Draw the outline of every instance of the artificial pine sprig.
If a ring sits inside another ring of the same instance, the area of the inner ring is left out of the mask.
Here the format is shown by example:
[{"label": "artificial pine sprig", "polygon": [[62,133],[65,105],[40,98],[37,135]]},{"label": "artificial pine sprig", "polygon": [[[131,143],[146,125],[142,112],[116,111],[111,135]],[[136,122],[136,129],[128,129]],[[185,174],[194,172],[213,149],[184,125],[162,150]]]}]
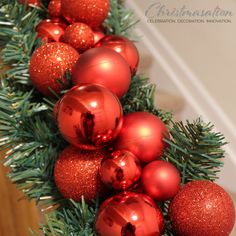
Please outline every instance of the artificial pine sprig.
[{"label": "artificial pine sprig", "polygon": [[[37,203],[44,209],[52,209],[46,216],[46,223],[42,227],[42,232],[46,235],[84,236],[95,235],[93,225],[98,205],[88,205],[83,201],[79,203],[64,199],[58,192],[53,179],[53,170],[55,161],[59,153],[66,145],[59,133],[53,119],[52,108],[56,100],[46,100],[36,91],[32,87],[29,79],[28,68],[29,60],[35,48],[39,46],[40,40],[36,40],[35,26],[43,16],[47,14],[44,9],[32,8],[28,10],[16,0],[3,0],[0,4],[0,45],[5,47],[2,52],[3,65],[11,66],[2,76],[0,92],[0,148],[6,151],[5,165],[11,168],[9,176],[14,183],[30,198],[36,199]],[[173,122],[171,113],[155,108],[153,97],[155,93],[155,85],[149,83],[147,78],[138,75],[133,77],[130,89],[121,101],[125,113],[137,111],[148,111],[160,117],[169,127],[171,139],[167,140],[169,147],[162,158],[173,163],[180,170],[183,183],[196,179],[204,179],[215,180],[217,172],[222,165],[222,158],[224,154],[222,147],[225,143],[224,138],[221,134],[214,132],[212,125],[203,123],[200,119],[192,123]],[[107,33],[128,36],[130,28],[137,22],[131,12],[124,9],[122,1],[111,0],[111,7],[109,15],[104,25]],[[162,208],[167,223],[165,236],[173,236],[168,218],[168,208],[169,202],[163,202]]]}]

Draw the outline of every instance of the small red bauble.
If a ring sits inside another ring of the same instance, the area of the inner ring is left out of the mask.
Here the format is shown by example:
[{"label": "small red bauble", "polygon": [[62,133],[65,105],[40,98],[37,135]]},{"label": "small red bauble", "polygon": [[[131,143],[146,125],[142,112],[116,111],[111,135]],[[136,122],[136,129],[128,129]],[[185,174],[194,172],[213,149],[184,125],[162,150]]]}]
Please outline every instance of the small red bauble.
[{"label": "small red bauble", "polygon": [[119,151],[115,151],[109,156],[103,160],[101,166],[100,170],[100,174],[102,182],[106,184],[108,186],[118,190],[124,190],[128,188],[136,182],[140,177],[141,173],[141,169],[139,160],[131,153],[125,150],[121,151],[117,150]]},{"label": "small red bauble", "polygon": [[87,24],[92,27],[100,26],[106,18],[108,14],[110,5],[110,1],[108,0],[61,0],[62,5],[61,7],[63,16],[70,22],[82,22]]},{"label": "small red bauble", "polygon": [[166,146],[163,140],[164,137],[169,137],[168,130],[163,122],[157,117],[152,114],[145,112],[136,112],[128,114],[124,117],[122,129],[118,137],[116,144],[116,149],[121,150],[127,150],[131,152],[138,157],[141,162],[146,163],[150,162],[158,158],[160,158],[163,153],[165,146]]},{"label": "small red bauble", "polygon": [[77,86],[73,88],[62,97],[59,107],[57,119],[59,129],[66,140],[73,145],[86,150],[91,150],[100,148],[108,144],[116,138],[121,129],[123,112],[122,111],[122,107],[117,97],[104,87],[97,85],[85,85],[83,86]]},{"label": "small red bauble", "polygon": [[123,56],[123,57],[127,62],[129,64],[130,68],[132,74],[135,74],[137,70],[139,61],[139,53],[136,47],[133,42],[126,38],[121,36],[112,35],[110,36],[106,36],[99,41],[96,45],[96,47],[104,47],[109,48],[114,50],[118,53]]},{"label": "small red bauble", "polygon": [[59,26],[63,29],[65,30],[68,26],[68,23],[64,20],[61,18],[53,18],[51,19],[45,19],[41,21],[38,25],[40,25],[42,22],[42,24],[47,22],[48,23],[52,23]]},{"label": "small red bauble", "polygon": [[165,161],[159,160],[152,162],[145,166],[142,172],[142,179],[141,177],[143,187],[147,195],[151,197],[156,200],[163,201],[171,198],[175,196],[177,193],[180,187],[180,176],[179,172],[176,168],[176,167],[169,163]]},{"label": "small red bauble", "polygon": [[172,223],[173,229],[177,235],[182,236],[228,236],[232,230],[235,222],[235,209],[232,201],[230,197],[225,191],[225,190],[216,184],[209,181],[201,180],[203,181],[194,181],[189,183],[185,185],[175,197],[171,203],[169,211],[169,215]]},{"label": "small red bauble", "polygon": [[126,61],[117,53],[111,49],[100,47],[102,48],[94,48],[90,49],[84,53],[78,61],[72,72],[73,85],[90,84],[94,83],[102,85],[107,88],[115,94],[120,98],[127,92],[131,81],[131,75],[129,67]]},{"label": "small red bauble", "polygon": [[93,28],[94,40],[94,44],[98,43],[105,35],[103,31],[101,31],[103,30],[99,28],[95,28],[94,30]]},{"label": "small red bauble", "polygon": [[83,23],[74,23],[67,27],[67,28],[63,37],[63,40],[64,42],[69,44],[81,53],[88,49],[93,47],[94,43],[94,35],[92,29],[87,25]]},{"label": "small red bauble", "polygon": [[45,20],[43,20],[37,25],[36,30],[38,34],[38,37],[42,38],[44,42],[59,42],[64,33],[64,29],[60,26],[57,24],[52,23],[54,22],[49,22]]},{"label": "small red bauble", "polygon": [[[51,42],[53,43],[48,43],[38,48],[33,54],[30,60],[30,64],[29,69],[30,78],[34,86],[42,93],[46,96],[52,95],[49,88],[54,91],[58,92],[65,88],[67,81],[64,75],[66,71],[71,71],[72,67],[74,66],[76,62],[79,57],[79,53],[73,48],[69,45],[63,43],[55,42]],[[61,82],[57,81],[61,79]]]},{"label": "small red bauble", "polygon": [[48,11],[51,18],[56,18],[61,16],[61,0],[51,0],[48,6]]},{"label": "small red bauble", "polygon": [[66,198],[70,198],[76,201],[80,201],[83,195],[86,201],[92,201],[101,190],[102,192],[102,184],[99,177],[99,169],[102,159],[106,156],[105,152],[101,150],[95,151],[83,151],[76,148],[72,146],[68,146],[59,156],[58,160],[56,162],[54,170],[54,179],[58,189],[61,194]]},{"label": "small red bauble", "polygon": [[104,202],[101,206],[98,212],[95,225],[96,232],[98,236],[155,236],[160,236],[163,230],[164,226],[164,219],[162,213],[152,200],[147,196],[142,194],[138,194],[129,192],[126,192],[119,195],[114,196]]}]

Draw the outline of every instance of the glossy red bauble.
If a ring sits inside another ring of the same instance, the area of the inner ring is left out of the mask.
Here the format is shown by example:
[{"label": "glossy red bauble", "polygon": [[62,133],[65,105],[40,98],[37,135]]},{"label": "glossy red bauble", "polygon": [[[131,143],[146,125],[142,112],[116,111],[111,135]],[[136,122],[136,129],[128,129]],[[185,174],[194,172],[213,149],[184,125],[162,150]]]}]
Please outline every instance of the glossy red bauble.
[{"label": "glossy red bauble", "polygon": [[141,179],[143,188],[144,188],[145,193],[151,197],[156,200],[162,201],[167,200],[174,197],[177,193],[180,187],[180,175],[178,170],[172,164],[165,161],[159,160],[152,162],[145,166],[142,172],[142,177]]},{"label": "glossy red bauble", "polygon": [[94,30],[93,28],[94,40],[94,44],[98,43],[105,35],[103,31],[101,31],[103,30],[99,28],[95,28]]},{"label": "glossy red bauble", "polygon": [[123,114],[121,105],[117,97],[104,87],[97,85],[86,85],[82,86],[76,86],[66,93],[61,100],[59,105],[57,119],[60,132],[68,142],[82,149],[89,150],[98,149],[110,143],[117,137],[122,125],[122,118]]},{"label": "glossy red bauble", "polygon": [[101,39],[96,45],[96,47],[104,47],[109,48],[114,50],[118,53],[123,56],[123,57],[127,62],[129,64],[130,68],[132,74],[135,74],[137,70],[139,62],[139,53],[134,43],[128,39],[122,36],[110,35],[111,36],[106,36]]},{"label": "glossy red bauble", "polygon": [[90,49],[83,53],[77,63],[72,72],[73,85],[94,84],[98,84],[102,85],[107,88],[115,94],[120,98],[127,92],[131,81],[131,75],[129,67],[126,61],[117,53],[114,50],[100,47],[101,48],[96,48]]},{"label": "glossy red bauble", "polygon": [[67,28],[63,37],[63,42],[70,44],[73,47],[78,51],[81,53],[87,50],[88,49],[93,47],[94,43],[94,35],[92,29],[87,25],[83,23],[74,23],[67,27]]},{"label": "glossy red bauble", "polygon": [[108,186],[114,189],[120,190],[124,190],[130,187],[131,186],[140,178],[141,174],[141,169],[139,160],[131,153],[125,150],[121,151],[117,150],[119,151],[115,151],[109,156],[103,160],[101,166],[100,171],[100,175],[102,182],[106,184]]},{"label": "glossy red bauble", "polygon": [[97,195],[100,191],[104,191],[102,184],[100,180],[98,171],[102,160],[106,155],[106,152],[101,150],[95,151],[83,151],[76,148],[72,146],[68,146],[59,156],[58,160],[56,162],[54,170],[54,179],[58,189],[61,194],[66,198],[70,198],[76,201],[80,201],[82,196],[84,197],[86,201],[92,201]]},{"label": "glossy red bauble", "polygon": [[96,220],[95,226],[96,232],[98,236],[155,236],[161,236],[164,226],[164,219],[162,214],[160,210],[156,206],[154,202],[147,196],[142,194],[138,194],[129,192],[126,192],[119,195],[114,196],[104,202],[101,206],[98,213]]},{"label": "glossy red bauble", "polygon": [[61,17],[61,0],[51,0],[48,6],[48,12],[51,18],[54,18]]},{"label": "glossy red bauble", "polygon": [[70,22],[82,22],[87,24],[92,27],[100,26],[106,18],[108,14],[110,5],[110,1],[108,0],[61,0],[62,6],[62,13],[65,18]]},{"label": "glossy red bauble", "polygon": [[233,202],[230,197],[225,191],[225,190],[216,184],[209,181],[201,180],[203,181],[194,181],[187,184],[183,187],[175,197],[171,203],[169,210],[169,214],[172,225],[175,235],[182,236],[228,236],[232,230],[235,222],[235,210]]},{"label": "glossy red bauble", "polygon": [[127,150],[131,152],[138,157],[139,160],[144,163],[148,163],[161,157],[166,146],[165,141],[164,143],[163,138],[168,138],[169,136],[168,130],[163,122],[157,117],[152,114],[145,112],[136,112],[128,114],[124,117],[123,126],[116,143],[116,149],[121,150]]},{"label": "glossy red bauble", "polygon": [[34,86],[42,93],[46,96],[52,95],[49,88],[55,92],[59,92],[66,87],[68,81],[66,79],[64,75],[66,71],[70,71],[75,64],[79,56],[78,52],[73,48],[69,45],[63,43],[57,42],[51,42],[53,43],[48,43],[38,48],[33,54],[30,60],[30,64],[29,69],[30,78]]},{"label": "glossy red bauble", "polygon": [[37,36],[41,38],[45,42],[59,42],[61,38],[64,34],[64,29],[58,24],[56,24],[50,21],[44,20],[37,25],[36,30],[38,34]]}]

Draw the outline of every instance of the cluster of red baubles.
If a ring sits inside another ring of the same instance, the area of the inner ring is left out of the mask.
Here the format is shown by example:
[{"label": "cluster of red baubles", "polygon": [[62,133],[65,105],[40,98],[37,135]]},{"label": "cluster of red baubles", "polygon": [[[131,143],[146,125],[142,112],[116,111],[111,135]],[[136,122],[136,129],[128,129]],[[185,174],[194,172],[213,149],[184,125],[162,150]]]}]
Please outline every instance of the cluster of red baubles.
[{"label": "cluster of red baubles", "polygon": [[[51,0],[48,7],[50,19],[46,19],[39,23],[36,29],[39,37],[43,39],[42,44],[34,53],[30,61],[29,73],[33,84],[44,96],[51,96],[68,88],[68,82],[66,78],[67,71],[71,72],[73,86],[57,103],[54,110],[54,118],[63,137],[70,145],[60,155],[56,162],[54,172],[55,182],[59,190],[64,197],[80,201],[82,195],[89,202],[95,199],[98,194],[103,197],[114,194],[101,204],[96,221],[96,230],[98,235],[105,236],[134,235],[138,236],[161,235],[164,228],[164,217],[154,201],[163,201],[174,198],[180,187],[180,175],[176,167],[169,163],[160,159],[167,145],[164,140],[169,138],[169,132],[165,125],[158,117],[146,112],[136,112],[123,116],[122,106],[119,100],[129,89],[132,75],[136,73],[139,60],[139,54],[134,44],[127,38],[115,35],[105,36],[101,25],[108,15],[109,7],[109,0]],[[178,197],[171,206],[170,216],[177,233],[181,235],[195,235],[190,233],[189,223],[180,220],[180,216],[176,209],[181,210],[181,197]],[[232,206],[228,199],[228,204],[223,205],[231,212],[226,216],[233,216]],[[227,224],[225,232],[229,232],[232,224],[230,220]],[[189,200],[185,205],[189,204],[189,213],[193,202]],[[206,207],[207,202],[202,202],[202,208]],[[187,196],[181,192],[176,196]],[[202,229],[201,235],[206,235]],[[215,201],[214,196],[210,200]]]}]

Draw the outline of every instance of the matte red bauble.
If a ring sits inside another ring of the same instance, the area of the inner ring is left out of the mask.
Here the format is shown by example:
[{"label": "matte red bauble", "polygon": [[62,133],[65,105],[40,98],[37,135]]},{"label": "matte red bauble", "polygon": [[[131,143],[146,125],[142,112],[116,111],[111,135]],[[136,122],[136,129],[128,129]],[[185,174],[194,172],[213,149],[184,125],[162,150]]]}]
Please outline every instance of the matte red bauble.
[{"label": "matte red bauble", "polygon": [[117,150],[119,151],[115,151],[109,156],[103,160],[101,165],[100,172],[101,179],[103,183],[112,188],[119,190],[124,190],[128,188],[132,185],[140,178],[141,174],[141,169],[139,160],[131,153],[125,150],[121,151]]},{"label": "matte red bauble", "polygon": [[70,198],[76,201],[80,201],[83,195],[86,201],[92,201],[101,190],[101,192],[105,189],[102,189],[102,184],[100,180],[98,171],[102,160],[106,154],[103,150],[93,151],[83,151],[76,148],[72,146],[68,146],[59,156],[58,160],[56,162],[54,170],[54,179],[58,189],[61,194],[66,198]]},{"label": "matte red bauble", "polygon": [[60,26],[51,22],[49,22],[45,20],[43,20],[37,25],[36,30],[38,34],[37,36],[41,38],[45,42],[59,42],[61,38],[64,34],[64,29]]},{"label": "matte red bauble", "polygon": [[182,236],[228,236],[232,230],[235,222],[235,209],[232,201],[230,197],[225,191],[225,190],[216,184],[209,181],[201,180],[203,181],[194,181],[189,183],[185,185],[175,197],[171,203],[169,213],[175,235]]},{"label": "matte red bauble", "polygon": [[97,85],[86,85],[82,86],[77,86],[68,91],[61,100],[58,111],[58,115],[57,117],[59,129],[61,133],[68,142],[82,149],[89,150],[97,149],[103,147],[108,144],[116,138],[122,126],[122,116],[123,114],[121,105],[117,97],[104,87]]},{"label": "matte red bauble", "polygon": [[92,29],[87,25],[83,23],[74,23],[67,27],[67,28],[63,37],[63,42],[70,44],[73,47],[78,51],[81,53],[90,48],[93,47],[94,43],[94,35]]},{"label": "matte red bauble", "polygon": [[79,53],[73,48],[69,45],[63,43],[55,42],[51,42],[53,43],[48,43],[38,48],[33,54],[30,60],[30,64],[29,69],[30,78],[34,86],[42,93],[46,96],[52,95],[49,88],[55,92],[59,92],[66,87],[67,81],[64,75],[66,71],[71,71],[72,67],[74,66],[76,62],[79,57]]},{"label": "matte red bauble", "polygon": [[109,48],[114,50],[118,53],[123,56],[123,57],[127,62],[129,64],[130,68],[132,74],[135,74],[137,70],[139,62],[139,53],[134,43],[128,39],[124,37],[120,36],[112,35],[110,36],[106,36],[99,41],[96,45],[96,47],[104,47]]},{"label": "matte red bauble", "polygon": [[94,44],[98,43],[105,35],[103,31],[101,30],[103,29],[97,28],[95,29],[93,29],[94,39]]},{"label": "matte red bauble", "polygon": [[159,160],[152,162],[145,166],[142,172],[142,179],[141,177],[143,187],[147,195],[151,197],[156,200],[163,201],[171,198],[175,196],[177,193],[180,187],[180,176],[179,172],[174,165],[165,161]]},{"label": "matte red bauble", "polygon": [[141,162],[146,163],[150,162],[158,158],[160,158],[163,153],[165,147],[165,143],[163,140],[164,136],[166,138],[170,137],[168,131],[164,123],[157,117],[149,113],[145,112],[135,112],[129,114],[124,117],[122,129],[118,137],[116,144],[116,149],[121,150],[127,150],[131,152],[138,157]]},{"label": "matte red bauble", "polygon": [[126,61],[117,53],[111,49],[100,47],[102,48],[93,48],[88,50],[84,53],[78,61],[72,72],[73,85],[91,84],[93,83],[102,85],[107,88],[115,94],[120,98],[127,92],[131,81],[131,75],[129,67]]},{"label": "matte red bauble", "polygon": [[56,18],[61,16],[61,0],[51,0],[48,6],[48,12],[51,18]]},{"label": "matte red bauble", "polygon": [[164,221],[163,216],[160,210],[156,206],[154,202],[147,196],[142,194],[138,194],[129,192],[126,192],[119,195],[114,196],[104,202],[101,206],[98,213],[96,220],[95,226],[96,232],[98,236],[160,236],[163,230],[164,226]]},{"label": "matte red bauble", "polygon": [[61,0],[62,6],[62,13],[65,18],[70,22],[82,22],[87,24],[92,27],[100,26],[106,18],[108,14],[110,5],[110,1],[108,0]]}]

